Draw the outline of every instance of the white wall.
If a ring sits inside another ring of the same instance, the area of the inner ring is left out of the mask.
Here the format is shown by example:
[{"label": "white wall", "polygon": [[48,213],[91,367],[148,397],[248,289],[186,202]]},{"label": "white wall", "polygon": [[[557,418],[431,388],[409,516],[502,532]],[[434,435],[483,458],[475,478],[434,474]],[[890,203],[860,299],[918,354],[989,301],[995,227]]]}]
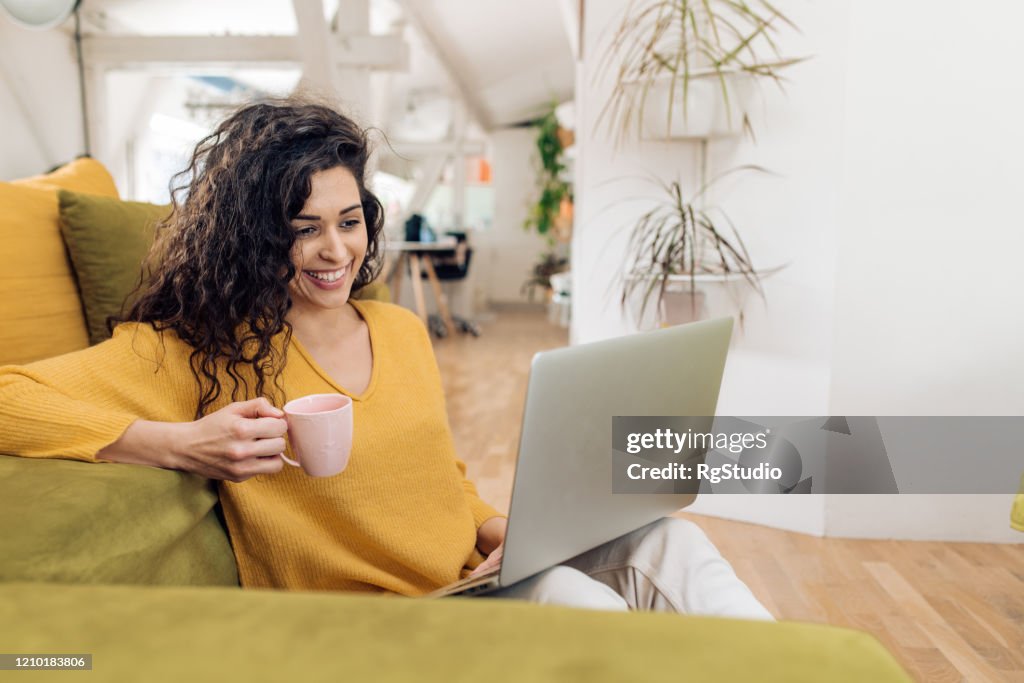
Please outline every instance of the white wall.
[{"label": "white wall", "polygon": [[[759,143],[745,139],[712,141],[709,146],[709,176],[714,176],[742,164],[756,164],[772,170],[777,176],[749,173],[733,176],[718,186],[709,201],[725,208],[740,230],[757,267],[789,264],[785,270],[764,281],[768,305],[751,299],[745,307],[745,325],[735,334],[719,401],[719,413],[737,415],[819,415],[827,412],[835,242],[838,226],[838,189],[835,184],[841,165],[845,15],[845,3],[788,3],[784,9],[804,32],[788,35],[782,44],[787,55],[815,55],[815,59],[792,69],[785,94],[766,86],[754,100],[754,118]],[[679,179],[692,193],[698,183],[698,145],[693,142],[645,142],[613,150],[603,129],[595,131],[595,120],[610,91],[612,82],[596,73],[609,23],[624,6],[611,0],[587,2],[584,31],[585,55],[577,82],[578,140],[581,158],[577,165],[577,222],[573,241],[574,303],[572,340],[579,343],[630,332],[638,326],[620,311],[618,282],[630,221],[650,207],[650,201],[622,201],[628,197],[653,197],[652,186],[634,178],[652,174],[667,180]],[[725,496],[702,498],[693,510],[819,534],[824,530],[824,500],[817,496],[791,500],[767,497]],[[711,311],[711,315],[732,315],[731,307]]]},{"label": "white wall", "polygon": [[72,39],[63,30],[34,31],[16,26],[4,16],[0,16],[0,134],[2,142],[0,157],[0,180],[11,180],[44,172],[53,167],[71,160],[83,152],[77,70]]},{"label": "white wall", "polygon": [[[1024,62],[1024,47],[1016,34],[1024,19],[1024,5],[988,0],[965,4],[936,4],[919,0],[890,3],[863,0],[851,6],[847,74],[846,152],[843,169],[842,210],[835,307],[835,335],[830,406],[838,414],[1024,415],[1024,356],[1020,351],[1024,330],[1024,271],[1019,262],[1024,249],[1024,223],[1018,198],[1024,178],[1024,88],[1017,66]],[[1021,541],[1021,535],[1006,528],[1011,495],[878,497],[866,500],[835,496],[826,506],[829,533],[862,536],[903,535]]]},{"label": "white wall", "polygon": [[[1024,308],[1020,298],[1024,288],[1024,218],[1019,199],[1024,178],[1024,84],[1017,67],[1024,62],[1024,45],[1014,36],[1024,20],[1024,5],[990,0],[962,5],[905,0],[898,4],[860,0],[851,11],[849,61],[845,160],[842,187],[842,217],[835,306],[836,316],[831,403],[834,411],[891,414],[1024,414]],[[927,15],[928,29],[915,31],[911,49],[906,34]]]},{"label": "white wall", "polygon": [[494,131],[490,136],[491,156],[495,197],[494,220],[491,228],[478,234],[472,265],[476,282],[485,300],[496,302],[522,302],[528,300],[521,292],[522,285],[530,276],[531,268],[545,248],[545,241],[534,232],[527,232],[522,228],[535,194],[536,174],[534,164],[536,131],[530,127]]},{"label": "white wall", "polygon": [[[993,0],[967,8],[912,1],[901,3],[787,0],[778,4],[803,30],[782,40],[785,54],[814,58],[790,70],[785,95],[766,87],[755,114],[758,141],[711,142],[710,175],[747,162],[767,167],[779,177],[743,175],[719,187],[713,198],[739,226],[757,266],[790,265],[765,283],[767,306],[747,306],[745,328],[734,342],[723,383],[718,412],[735,415],[916,414],[1021,414],[1024,410],[1024,360],[1009,351],[1024,337],[1024,310],[1015,298],[1024,288],[1024,276],[1012,263],[1024,248],[1024,232],[1012,198],[1024,179],[1020,80],[1014,69],[1023,55],[1011,33],[1024,12]],[[697,154],[695,142],[637,143],[616,152],[593,123],[612,86],[595,73],[607,27],[624,5],[613,0],[589,0],[585,17],[584,58],[577,77],[578,147],[576,226],[573,245],[574,295],[573,342],[584,342],[634,331],[638,326],[618,311],[616,277],[621,266],[629,221],[650,207],[646,202],[622,202],[651,190],[631,177],[648,174],[694,182]],[[693,510],[813,533],[1020,541],[1008,529],[1009,497],[807,497],[799,501],[735,496],[702,498]]]}]

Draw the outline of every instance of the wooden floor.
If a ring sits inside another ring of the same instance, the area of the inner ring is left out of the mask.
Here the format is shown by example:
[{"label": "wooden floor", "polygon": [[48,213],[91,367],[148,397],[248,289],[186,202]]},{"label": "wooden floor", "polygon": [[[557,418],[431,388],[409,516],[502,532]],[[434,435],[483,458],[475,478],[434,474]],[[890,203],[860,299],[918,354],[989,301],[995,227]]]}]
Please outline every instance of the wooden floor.
[{"label": "wooden floor", "polygon": [[[700,525],[768,609],[778,618],[853,627],[874,634],[918,681],[1024,681],[1024,546],[986,544],[826,539],[754,525],[689,514],[679,514]],[[482,496],[497,507],[507,511],[530,360],[534,352],[567,344],[566,330],[548,323],[543,311],[500,310],[492,321],[483,321],[481,338],[463,336],[434,342],[448,397],[448,409],[457,448]]]}]

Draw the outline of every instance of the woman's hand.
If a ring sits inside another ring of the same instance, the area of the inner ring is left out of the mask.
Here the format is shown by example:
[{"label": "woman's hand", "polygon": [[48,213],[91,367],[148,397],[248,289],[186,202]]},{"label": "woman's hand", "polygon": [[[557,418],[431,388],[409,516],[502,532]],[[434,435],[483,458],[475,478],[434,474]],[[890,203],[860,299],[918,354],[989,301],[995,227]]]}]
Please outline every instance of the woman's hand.
[{"label": "woman's hand", "polygon": [[479,528],[477,535],[477,548],[487,558],[469,574],[472,576],[491,569],[500,566],[503,555],[503,548],[507,527],[507,517],[492,517],[484,522]]},{"label": "woman's hand", "polygon": [[97,459],[147,465],[190,472],[212,479],[240,482],[257,475],[276,473],[282,469],[283,462],[279,455],[284,452],[287,427],[283,412],[262,397],[248,401],[233,403],[196,421],[187,423],[166,423],[139,420],[129,426],[118,440],[97,453]]},{"label": "woman's hand", "polygon": [[249,401],[233,403],[192,423],[186,423],[187,435],[175,453],[177,465],[171,468],[193,472],[212,479],[226,480],[238,483],[257,475],[275,473],[282,469],[283,462],[279,455],[284,452],[287,427],[283,411],[273,406],[266,398],[261,397]]},{"label": "woman's hand", "polygon": [[503,549],[504,545],[502,542],[496,549],[487,556],[485,560],[472,571],[468,576],[473,576],[490,570],[494,568],[500,567],[503,555]]}]

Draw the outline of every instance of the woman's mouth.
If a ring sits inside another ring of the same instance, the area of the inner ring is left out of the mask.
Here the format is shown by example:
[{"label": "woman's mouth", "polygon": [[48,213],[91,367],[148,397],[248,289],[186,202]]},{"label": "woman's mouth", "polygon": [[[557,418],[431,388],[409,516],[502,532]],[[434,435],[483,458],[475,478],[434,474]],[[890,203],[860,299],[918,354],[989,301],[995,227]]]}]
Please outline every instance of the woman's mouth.
[{"label": "woman's mouth", "polygon": [[320,289],[329,290],[335,290],[341,288],[347,280],[351,265],[351,263],[342,268],[331,270],[303,270],[303,276]]}]

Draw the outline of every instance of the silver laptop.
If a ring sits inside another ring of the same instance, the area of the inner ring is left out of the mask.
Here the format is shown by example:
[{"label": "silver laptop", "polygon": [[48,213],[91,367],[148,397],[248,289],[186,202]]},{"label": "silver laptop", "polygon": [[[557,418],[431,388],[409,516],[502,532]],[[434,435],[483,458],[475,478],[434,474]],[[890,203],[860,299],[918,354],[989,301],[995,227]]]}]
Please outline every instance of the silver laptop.
[{"label": "silver laptop", "polygon": [[501,568],[452,583],[427,596],[480,594],[504,588],[693,503],[694,493],[646,494],[612,494],[612,417],[630,415],[673,416],[714,416],[732,328],[732,318],[694,323],[535,354],[531,367]]}]

